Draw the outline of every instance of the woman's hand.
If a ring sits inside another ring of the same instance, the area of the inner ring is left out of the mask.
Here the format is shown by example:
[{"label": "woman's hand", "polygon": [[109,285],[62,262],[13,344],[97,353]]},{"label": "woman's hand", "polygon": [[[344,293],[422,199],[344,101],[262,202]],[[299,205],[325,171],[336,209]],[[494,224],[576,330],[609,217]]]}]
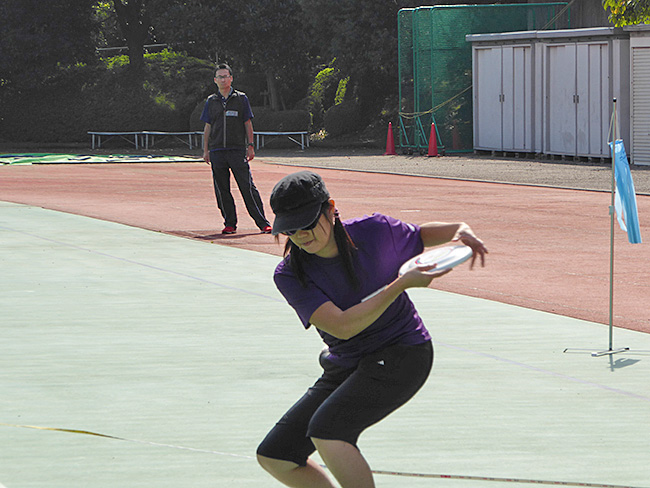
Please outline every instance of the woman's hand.
[{"label": "woman's hand", "polygon": [[476,258],[480,256],[481,266],[485,266],[485,256],[488,252],[482,241],[478,239],[470,227],[464,222],[453,223],[435,222],[420,225],[421,231],[421,238],[425,248],[437,246],[450,242],[461,242],[471,248],[473,252],[470,269],[475,265]]},{"label": "woman's hand", "polygon": [[481,266],[485,267],[485,255],[488,254],[488,251],[483,242],[483,241],[477,238],[469,226],[463,225],[458,230],[451,242],[461,242],[472,249],[473,253],[470,265],[470,271],[474,266],[476,258],[480,256]]},{"label": "woman's hand", "polygon": [[435,279],[443,276],[453,270],[449,269],[440,272],[436,272],[436,264],[432,265],[420,265],[416,266],[397,279],[402,282],[403,289],[422,287],[428,287],[431,282]]}]

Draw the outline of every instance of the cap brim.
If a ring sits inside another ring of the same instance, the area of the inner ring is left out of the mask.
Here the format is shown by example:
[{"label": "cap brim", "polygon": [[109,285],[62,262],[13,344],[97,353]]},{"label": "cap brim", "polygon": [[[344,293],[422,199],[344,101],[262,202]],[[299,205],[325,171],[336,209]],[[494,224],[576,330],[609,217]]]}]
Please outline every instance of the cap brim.
[{"label": "cap brim", "polygon": [[317,202],[311,205],[302,207],[294,211],[287,212],[276,214],[273,224],[271,235],[276,235],[288,232],[296,231],[307,227],[315,221],[321,210],[322,203]]}]

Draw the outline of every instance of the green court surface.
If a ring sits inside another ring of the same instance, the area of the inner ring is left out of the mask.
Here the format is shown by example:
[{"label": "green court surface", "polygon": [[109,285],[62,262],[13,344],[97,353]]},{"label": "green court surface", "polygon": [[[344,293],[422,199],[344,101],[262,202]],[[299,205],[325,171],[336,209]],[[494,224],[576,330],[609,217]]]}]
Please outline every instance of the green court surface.
[{"label": "green court surface", "polygon": [[[271,282],[277,257],[39,208],[0,202],[0,340],[0,485],[7,488],[224,487],[259,488],[281,486],[259,468],[254,458],[256,446],[271,426],[317,377],[320,340],[314,330],[305,332]],[[588,353],[608,348],[607,326],[425,288],[409,292],[436,340],[435,369],[422,391],[408,404],[361,436],[360,446],[377,475],[377,487],[514,488],[532,485],[650,487],[650,335],[627,330],[614,330],[615,346],[632,348],[629,353],[594,358]]]}]

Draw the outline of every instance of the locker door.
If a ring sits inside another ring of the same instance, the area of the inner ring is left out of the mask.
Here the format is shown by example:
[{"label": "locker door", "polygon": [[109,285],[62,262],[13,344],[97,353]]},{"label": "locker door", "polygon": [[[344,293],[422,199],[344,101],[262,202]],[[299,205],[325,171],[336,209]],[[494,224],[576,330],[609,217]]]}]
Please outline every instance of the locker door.
[{"label": "locker door", "polygon": [[609,70],[608,47],[607,43],[581,43],[577,45],[576,96],[577,124],[576,133],[576,153],[581,156],[600,156],[609,152],[607,146],[609,123],[609,83],[608,74]]},{"label": "locker door", "polygon": [[547,120],[547,152],[553,154],[565,154],[572,155],[576,154],[576,97],[576,43],[547,45],[547,98],[546,102]]},{"label": "locker door", "polygon": [[503,111],[503,150],[526,151],[531,151],[532,147],[532,59],[532,46],[503,47],[503,101],[502,105]]},{"label": "locker door", "polygon": [[515,77],[519,75],[514,66],[514,48],[510,46],[504,46],[502,50],[502,92],[501,96],[502,118],[502,147],[505,151],[514,149],[515,119],[514,121],[515,104],[514,95]]},{"label": "locker door", "polygon": [[502,51],[500,47],[492,48],[477,48],[474,52],[474,70],[474,93],[475,125],[474,129],[475,147],[481,149],[488,149],[501,150],[503,145],[502,141],[501,108],[501,79]]}]

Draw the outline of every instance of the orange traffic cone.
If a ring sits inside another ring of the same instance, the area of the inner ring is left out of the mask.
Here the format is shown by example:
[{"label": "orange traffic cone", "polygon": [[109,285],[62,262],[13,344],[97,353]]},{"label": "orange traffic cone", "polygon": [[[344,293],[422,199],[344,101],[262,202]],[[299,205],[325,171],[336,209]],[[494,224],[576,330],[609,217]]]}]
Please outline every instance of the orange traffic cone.
[{"label": "orange traffic cone", "polygon": [[435,123],[431,123],[431,129],[429,141],[428,152],[428,157],[436,157],[440,154],[438,154],[437,139],[435,127]]},{"label": "orange traffic cone", "polygon": [[386,151],[383,155],[396,155],[395,148],[395,146],[393,134],[392,124],[393,123],[389,122],[387,137],[386,147]]}]

